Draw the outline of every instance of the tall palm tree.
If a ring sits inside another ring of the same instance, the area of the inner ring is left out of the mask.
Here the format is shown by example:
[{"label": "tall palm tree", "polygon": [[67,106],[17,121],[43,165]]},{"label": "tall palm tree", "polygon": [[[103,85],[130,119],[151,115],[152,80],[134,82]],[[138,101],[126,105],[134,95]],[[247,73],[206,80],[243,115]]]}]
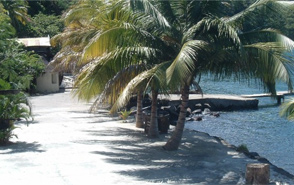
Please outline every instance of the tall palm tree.
[{"label": "tall palm tree", "polygon": [[[217,1],[160,1],[138,0],[132,3],[133,8],[141,11],[158,21],[153,21],[157,32],[166,43],[174,46],[174,50],[175,56],[171,65],[167,70],[167,79],[168,83],[171,88],[181,86],[182,104],[176,128],[173,134],[164,147],[166,150],[174,150],[178,148],[180,144],[183,132],[187,107],[189,98],[189,88],[196,76],[204,72],[209,72],[216,75],[218,78],[234,75],[238,78],[244,77],[249,79],[258,78],[271,93],[275,94],[275,80],[282,80],[286,82],[291,89],[292,83],[289,70],[287,63],[287,59],[283,57],[282,53],[294,47],[293,42],[275,30],[269,29],[264,29],[260,30],[255,26],[255,22],[262,13],[271,14],[275,14],[282,13],[285,9],[283,2],[272,1],[268,0],[258,0],[246,9],[232,16],[224,16],[226,12],[221,10],[225,9],[224,3]],[[245,21],[250,22],[251,30],[245,30],[243,27]]]},{"label": "tall palm tree", "polygon": [[[184,129],[186,110],[189,98],[189,88],[195,78],[203,72],[210,72],[220,78],[233,75],[240,79],[244,77],[249,79],[258,78],[271,93],[275,94],[275,83],[277,79],[286,81],[288,85],[292,86],[287,64],[287,59],[282,56],[283,51],[293,47],[293,42],[276,31],[269,29],[259,30],[254,24],[257,17],[264,13],[282,13],[284,9],[283,2],[271,0],[258,0],[246,9],[232,16],[227,16],[225,11],[227,4],[219,1],[198,1],[194,0],[166,1],[138,0],[134,1],[120,1],[107,10],[100,23],[100,28],[96,35],[90,39],[90,43],[85,47],[79,64],[84,67],[77,80],[76,84],[79,88],[77,94],[79,98],[88,100],[103,92],[105,86],[121,71],[131,65],[149,64],[148,70],[164,62],[172,62],[166,72],[166,81],[171,89],[177,89],[181,87],[182,100],[180,113],[176,128],[164,148],[168,150],[174,150],[179,147]],[[250,22],[251,30],[247,30],[243,27],[245,21]],[[159,87],[151,86],[155,97]],[[118,94],[124,95],[123,91],[115,93],[116,99]],[[133,13],[129,12],[129,7],[133,9]]]},{"label": "tall palm tree", "polygon": [[[131,80],[132,75],[142,72],[143,68],[131,66],[145,66],[146,70],[150,62],[158,61],[159,50],[150,47],[154,37],[147,32],[141,29],[139,25],[135,25],[142,14],[134,14],[125,6],[125,2],[115,3],[111,4],[111,10],[107,6],[103,6],[103,15],[100,9],[98,15],[86,14],[92,11],[80,11],[84,13],[80,15],[78,10],[83,10],[85,6],[92,8],[91,3],[87,4],[87,1],[82,1],[82,4],[78,5],[74,10],[69,12],[66,19],[69,24],[67,31],[53,38],[53,41],[68,40],[63,43],[63,48],[56,58],[54,63],[63,67],[68,68],[69,60],[73,58],[64,54],[74,53],[75,61],[79,61],[78,66],[84,66],[77,79],[76,84],[79,88],[76,92],[79,98],[88,100],[100,94],[108,97],[109,103],[113,103],[121,90],[125,83],[122,83],[122,78],[124,81]],[[137,126],[142,128],[142,110],[141,96],[138,96]],[[124,36],[134,35],[133,39],[142,40],[141,44],[128,40],[123,40]],[[75,44],[76,37],[84,39],[83,41],[89,40],[90,43],[85,45],[77,43]],[[114,83],[119,75],[124,75],[124,77],[119,79],[118,83]],[[75,13],[88,19],[83,18],[75,19]],[[72,45],[76,46],[77,50],[73,52],[71,47],[67,47]],[[89,26],[93,28],[93,32],[88,35]],[[112,88],[112,91],[106,90],[104,86]],[[131,73],[126,73],[127,69],[132,69]],[[87,26],[80,26],[82,21]],[[89,16],[93,16],[88,23]],[[86,33],[81,31],[81,29],[86,30]],[[107,94],[105,91],[113,92]],[[98,99],[94,102],[99,102]],[[73,26],[70,24],[73,22]],[[85,39],[85,34],[87,39]]]}]

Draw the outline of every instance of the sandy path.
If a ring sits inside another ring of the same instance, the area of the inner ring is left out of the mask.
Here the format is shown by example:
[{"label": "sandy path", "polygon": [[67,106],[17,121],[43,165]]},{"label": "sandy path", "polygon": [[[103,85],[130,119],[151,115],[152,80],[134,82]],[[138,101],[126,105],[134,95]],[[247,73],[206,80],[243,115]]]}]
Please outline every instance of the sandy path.
[{"label": "sandy path", "polygon": [[[136,129],[133,122],[123,123],[115,118],[109,118],[105,113],[93,114],[88,113],[89,104],[81,103],[72,99],[69,92],[32,97],[31,101],[33,105],[35,122],[27,126],[20,122],[16,131],[19,138],[13,140],[14,144],[4,147],[0,147],[0,174],[1,184],[9,185],[24,184],[61,185],[134,184],[236,184],[244,184],[245,167],[247,163],[256,161],[236,152],[222,141],[207,134],[185,130],[182,147],[177,151],[171,152],[164,151],[161,147],[170,135],[161,135],[158,140],[148,140],[141,129]],[[271,170],[271,182],[283,181],[294,185],[294,180]]]}]

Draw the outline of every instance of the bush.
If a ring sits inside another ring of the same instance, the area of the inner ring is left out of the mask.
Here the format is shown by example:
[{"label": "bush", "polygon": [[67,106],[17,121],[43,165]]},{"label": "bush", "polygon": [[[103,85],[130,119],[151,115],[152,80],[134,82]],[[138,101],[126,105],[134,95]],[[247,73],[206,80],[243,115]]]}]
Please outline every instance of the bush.
[{"label": "bush", "polygon": [[238,146],[236,150],[236,151],[245,153],[249,153],[249,151],[247,145],[243,144],[242,144]]}]

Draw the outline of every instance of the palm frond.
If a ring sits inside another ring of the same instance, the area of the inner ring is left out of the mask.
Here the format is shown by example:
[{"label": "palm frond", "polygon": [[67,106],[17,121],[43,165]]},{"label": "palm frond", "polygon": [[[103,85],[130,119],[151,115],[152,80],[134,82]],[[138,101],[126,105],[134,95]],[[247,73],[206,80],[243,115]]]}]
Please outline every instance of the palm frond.
[{"label": "palm frond", "polygon": [[[145,88],[149,86],[152,86],[152,88],[159,89],[163,90],[167,88],[167,86],[164,79],[166,79],[165,76],[165,70],[167,66],[168,63],[165,62],[155,66],[152,68],[148,70],[146,70],[139,74],[129,82],[111,108],[110,113],[113,113],[122,107],[126,105],[133,93],[137,92],[139,88],[140,89]],[[165,92],[167,91],[162,91]]]},{"label": "palm frond", "polygon": [[287,102],[282,104],[280,114],[280,116],[286,117],[290,120],[294,120],[294,98],[291,99]]},{"label": "palm frond", "polygon": [[198,38],[202,38],[204,39],[205,37],[210,39],[214,37],[219,40],[221,38],[226,39],[231,41],[236,48],[240,48],[241,47],[241,43],[237,30],[226,22],[224,19],[222,19],[215,17],[213,17],[209,16],[211,17],[206,17],[190,28],[185,34],[183,38],[183,42],[185,42],[189,40]]},{"label": "palm frond", "polygon": [[[136,65],[143,63],[147,60],[156,62],[161,55],[161,51],[153,48],[141,47],[126,47],[122,48],[118,48],[101,57],[99,57],[87,64],[81,72],[76,81],[75,86],[81,90],[77,90],[75,94],[78,95],[79,99],[84,99],[88,100],[92,98],[101,93],[104,89],[109,80],[113,78],[118,72],[129,66]],[[97,86],[93,87],[94,83]],[[92,92],[91,88],[95,89]]]},{"label": "palm frond", "polygon": [[120,71],[111,79],[108,82],[105,86],[105,88],[101,94],[97,98],[92,105],[90,109],[93,112],[99,105],[107,103],[108,104],[112,105],[117,99],[119,95],[131,80],[139,74],[147,69],[147,67],[144,63],[139,65],[135,65],[129,66],[124,69]]},{"label": "palm frond", "polygon": [[81,1],[78,3],[66,13],[64,17],[65,23],[66,26],[69,27],[74,28],[76,24],[81,26],[90,24],[93,17],[96,17],[102,14],[105,10],[105,4],[103,1],[99,0],[94,1],[90,0],[92,1]]},{"label": "palm frond", "polygon": [[167,29],[171,27],[170,23],[167,20],[157,8],[158,7],[154,6],[150,0],[139,0],[133,1],[131,0],[130,3],[132,9],[136,12],[136,11],[143,12],[146,14],[151,16],[154,17],[154,20],[157,21],[158,25],[162,27],[163,29]]},{"label": "palm frond", "polygon": [[252,4],[246,9],[238,13],[233,16],[227,18],[226,21],[230,24],[240,27],[243,23],[244,21],[249,22],[253,23],[251,24],[256,24],[256,20],[259,19],[261,15],[268,15],[270,14],[278,16],[284,16],[286,13],[287,8],[287,4],[285,3],[280,2],[276,0],[257,0],[256,2]]},{"label": "palm frond", "polygon": [[[160,45],[164,45],[164,44],[160,39],[155,37],[149,33],[139,28],[136,28],[136,26],[129,24],[125,23],[123,27],[119,27],[108,30],[100,34],[93,38],[89,44],[85,47],[82,58],[81,63],[83,63],[87,62],[87,61],[100,56],[103,56],[105,53],[110,52],[118,47],[134,46],[134,43],[139,45],[137,46],[142,46],[143,43],[147,46],[154,46],[159,45],[158,48],[160,48]],[[140,43],[136,42],[135,43],[135,39],[137,41],[141,41]]]},{"label": "palm frond", "polygon": [[[168,84],[172,84],[177,82],[184,83],[189,77],[193,76],[197,64],[198,56],[201,52],[205,52],[206,49],[208,45],[206,42],[197,40],[191,40],[184,44],[181,50],[178,55],[167,70],[167,80]],[[174,85],[177,86],[179,85]]]},{"label": "palm frond", "polygon": [[272,42],[268,42],[264,43],[257,43],[250,45],[243,46],[248,51],[248,56],[254,56],[249,58],[248,63],[251,67],[247,69],[253,70],[253,75],[258,78],[267,86],[264,87],[274,94],[276,93],[275,86],[276,80],[280,80],[286,82],[290,90],[292,90],[293,83],[291,79],[291,75],[293,75],[293,65],[289,59],[284,55],[285,49],[282,43]]}]

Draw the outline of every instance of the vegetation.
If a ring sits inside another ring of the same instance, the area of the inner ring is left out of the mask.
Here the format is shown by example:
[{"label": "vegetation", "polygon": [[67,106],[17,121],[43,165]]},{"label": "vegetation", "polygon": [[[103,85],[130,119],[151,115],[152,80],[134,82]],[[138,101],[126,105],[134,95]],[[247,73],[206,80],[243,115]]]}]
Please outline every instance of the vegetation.
[{"label": "vegetation", "polygon": [[185,119],[189,97],[189,88],[196,78],[205,73],[213,74],[218,79],[233,76],[237,79],[258,79],[265,89],[275,95],[275,80],[285,81],[292,90],[292,84],[289,68],[289,60],[282,54],[293,49],[294,43],[278,31],[269,27],[271,19],[261,20],[260,17],[266,16],[271,18],[282,17],[286,15],[288,4],[284,2],[265,0],[259,0],[249,4],[245,2],[228,1],[224,3],[220,1],[161,1],[137,0],[135,1],[111,1],[105,4],[100,1],[82,1],[67,13],[65,18],[66,28],[64,32],[56,36],[53,40],[56,44],[60,43],[62,47],[55,60],[56,66],[61,69],[72,68],[79,74],[75,85],[79,88],[76,93],[80,99],[88,100],[98,96],[113,105],[112,111],[116,111],[126,103],[134,92],[150,91],[152,95],[152,108],[150,132],[152,137],[156,131],[157,113],[156,109],[158,93],[167,93],[171,90],[181,89],[182,100],[180,114],[175,131],[164,147],[167,150],[176,150],[180,144],[185,124]]},{"label": "vegetation", "polygon": [[[14,126],[14,122],[18,120],[25,119],[27,123],[31,117],[31,107],[28,101],[27,97],[25,93],[16,91],[16,93],[10,92],[9,90],[9,93],[4,95],[0,93],[0,144],[7,144],[8,141],[13,137],[17,137],[13,132],[13,131],[16,127]],[[0,92],[5,92],[8,90],[12,89],[12,87],[10,83],[3,81],[5,80],[0,79]]]},{"label": "vegetation", "polygon": [[126,120],[129,116],[131,113],[131,111],[123,110],[125,111],[121,111],[120,113],[120,117],[124,120]]},{"label": "vegetation", "polygon": [[238,146],[236,150],[236,151],[245,153],[249,153],[249,152],[248,148],[246,144],[242,144]]}]

